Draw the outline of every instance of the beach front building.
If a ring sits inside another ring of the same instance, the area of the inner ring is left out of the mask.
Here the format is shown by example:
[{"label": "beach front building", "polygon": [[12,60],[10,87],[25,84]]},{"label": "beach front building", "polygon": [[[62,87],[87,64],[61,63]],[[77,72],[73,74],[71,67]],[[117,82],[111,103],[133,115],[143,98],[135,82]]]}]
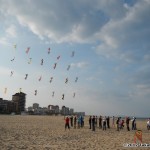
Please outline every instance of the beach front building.
[{"label": "beach front building", "polygon": [[69,107],[62,106],[61,114],[65,116],[65,115],[69,115],[70,113],[69,111]]},{"label": "beach front building", "polygon": [[59,114],[60,113],[59,106],[57,104],[55,107],[55,114]]},{"label": "beach front building", "polygon": [[58,115],[60,113],[59,106],[58,105],[54,106],[56,105],[48,105],[48,114],[52,115],[53,114]]},{"label": "beach front building", "polygon": [[39,108],[39,104],[37,103],[33,103],[33,109],[38,109]]},{"label": "beach front building", "polygon": [[15,102],[7,100],[2,100],[4,99],[0,98],[0,113],[7,114],[11,114],[9,113],[15,112],[17,105]]},{"label": "beach front building", "polygon": [[69,112],[70,115],[74,115],[74,109],[71,108]]},{"label": "beach front building", "polygon": [[4,99],[0,98],[0,112],[2,113],[6,112],[7,108],[7,100],[2,100]]},{"label": "beach front building", "polygon": [[31,106],[29,107],[28,107],[27,111],[28,109],[28,113],[29,111],[33,111],[33,107]]},{"label": "beach front building", "polygon": [[18,93],[17,93],[12,96],[12,100],[15,104],[16,102],[16,108],[15,112],[18,113],[24,112],[25,110],[26,96],[26,94],[22,92]]}]

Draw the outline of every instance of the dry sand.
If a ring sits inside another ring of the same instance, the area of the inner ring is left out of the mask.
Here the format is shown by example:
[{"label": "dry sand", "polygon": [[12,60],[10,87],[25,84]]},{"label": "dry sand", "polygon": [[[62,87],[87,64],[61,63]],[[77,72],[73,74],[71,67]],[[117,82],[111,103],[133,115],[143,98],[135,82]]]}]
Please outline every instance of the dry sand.
[{"label": "dry sand", "polygon": [[[128,149],[132,149],[136,150],[142,149],[146,150],[150,148],[142,148],[138,147],[136,148],[127,148],[123,147],[123,143],[133,143],[134,135],[135,131],[127,131],[126,128],[118,132],[115,128],[108,129],[105,131],[96,127],[96,131],[94,132],[89,129],[88,121],[88,117],[85,118],[85,124],[84,128],[80,129],[75,129],[71,128],[71,129],[65,131],[64,126],[64,116],[31,116],[25,115],[27,116],[13,115],[0,115],[0,150],[16,150],[20,149],[35,150],[109,150],[113,149],[115,150]],[[146,126],[146,121],[137,121],[137,127],[142,130],[143,134],[143,143],[150,143],[150,131],[147,131]],[[131,123],[130,126],[131,128]]]}]

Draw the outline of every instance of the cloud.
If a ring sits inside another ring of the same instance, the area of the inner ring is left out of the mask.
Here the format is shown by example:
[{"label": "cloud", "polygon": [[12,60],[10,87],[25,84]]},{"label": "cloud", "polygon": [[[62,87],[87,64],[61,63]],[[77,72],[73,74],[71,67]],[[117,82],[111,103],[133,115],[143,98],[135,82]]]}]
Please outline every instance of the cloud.
[{"label": "cloud", "polygon": [[8,41],[6,37],[2,37],[1,39],[0,37],[0,44],[7,45],[8,43]]},{"label": "cloud", "polygon": [[[94,35],[107,23],[109,18],[110,12],[109,10],[112,9],[112,5],[113,3],[113,7],[122,6],[120,2],[115,1],[108,6],[110,2],[102,0],[103,1],[95,0],[92,3],[90,0],[82,1],[78,0],[75,2],[67,0],[63,1],[63,2],[59,0],[53,1],[46,0],[42,2],[39,0],[34,1],[30,1],[22,0],[22,3],[20,4],[15,0],[8,2],[1,0],[1,11],[6,13],[12,16],[16,17],[20,24],[24,26],[29,28],[33,33],[37,35],[41,38],[47,37],[57,42],[69,42],[67,41],[76,42],[87,42],[95,40]],[[118,13],[114,8],[114,16],[110,16],[111,17],[115,17],[119,16],[124,13]],[[123,6],[118,11],[122,11]]]},{"label": "cloud", "polygon": [[142,61],[144,59],[145,53],[146,55],[148,51],[149,53],[150,44],[148,40],[150,37],[150,29],[149,27],[150,23],[148,14],[150,13],[150,3],[147,1],[138,1],[138,2],[133,5],[135,6],[130,7],[126,13],[126,15],[121,18],[115,19],[112,18],[101,30],[102,31],[97,33],[97,38],[98,36],[101,42],[101,43],[97,48],[97,53],[102,55],[108,58],[110,58],[122,60],[128,62]]},{"label": "cloud", "polygon": [[[150,23],[149,18],[150,8],[149,10],[150,5],[149,1],[145,0],[141,1],[137,1],[125,2],[116,0],[111,2],[107,0],[95,0],[94,1],[87,0],[72,2],[68,0],[62,1],[57,0],[53,1],[46,0],[42,2],[39,0],[34,1],[30,1],[22,0],[21,4],[15,0],[9,1],[5,1],[1,0],[1,6],[0,10],[1,14],[5,12],[6,14],[14,17],[17,19],[21,26],[26,27],[35,34],[42,40],[46,40],[57,42],[65,42],[88,43],[95,43],[96,41],[100,44],[96,48],[96,53],[110,59],[116,59],[130,63],[137,61],[149,60],[148,59],[150,56],[146,56],[149,51],[150,46],[149,42],[150,34],[150,28],[149,30]],[[12,36],[16,36],[15,27],[11,26],[5,31]]]},{"label": "cloud", "polygon": [[12,25],[6,29],[7,36],[10,37],[10,36],[13,37],[17,37],[16,27],[13,25]]},{"label": "cloud", "polygon": [[[46,0],[42,2],[39,0],[34,1],[30,1],[22,0],[21,4],[16,1],[17,0],[7,1],[1,0],[1,12],[4,12],[12,16],[16,17],[20,24],[21,25],[28,28],[35,34],[39,36],[41,40],[48,38],[56,42],[75,42],[79,43],[99,41],[101,44],[97,48],[98,53],[101,53],[107,57],[116,57],[122,59],[121,52],[122,54],[123,49],[125,54],[127,50],[136,49],[140,51],[138,45],[142,48],[145,44],[149,46],[148,42],[149,34],[149,8],[150,3],[146,0],[140,1],[132,1],[129,3],[123,3],[123,1],[119,1],[115,0],[111,2],[107,0],[95,0],[91,2],[90,0],[82,1],[78,0],[74,2],[68,0],[62,1],[58,0],[52,1]],[[14,35],[12,29],[8,32],[12,35]],[[107,48],[106,52],[103,51]],[[142,45],[139,44],[142,43]]]},{"label": "cloud", "polygon": [[0,66],[0,74],[5,76],[9,74],[11,73],[9,72],[13,71],[9,68],[4,67]]},{"label": "cloud", "polygon": [[22,78],[22,74],[18,71],[14,71],[13,69],[6,67],[0,66],[0,74],[6,77],[6,76],[9,77],[10,77],[11,73],[11,71],[13,71],[13,75],[12,78],[14,76],[18,78]]},{"label": "cloud", "polygon": [[134,87],[140,90],[146,90],[146,89],[150,91],[150,67],[145,65],[143,66],[138,68],[133,75],[133,77],[132,75],[130,79],[129,79],[131,83],[132,83],[136,86]]},{"label": "cloud", "polygon": [[3,37],[0,38],[0,43],[4,45],[11,45],[10,39],[12,38],[16,38],[17,37],[17,33],[15,25],[12,25],[10,26],[6,29],[4,34]]},{"label": "cloud", "polygon": [[88,66],[90,64],[86,62],[79,62],[77,63],[71,63],[71,67],[83,68]]}]

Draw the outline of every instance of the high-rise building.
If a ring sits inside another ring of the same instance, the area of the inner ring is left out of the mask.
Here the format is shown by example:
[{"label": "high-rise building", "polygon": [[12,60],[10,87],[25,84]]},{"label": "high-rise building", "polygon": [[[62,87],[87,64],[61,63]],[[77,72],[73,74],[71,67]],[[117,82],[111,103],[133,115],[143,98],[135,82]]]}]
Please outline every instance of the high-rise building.
[{"label": "high-rise building", "polygon": [[17,106],[15,102],[7,100],[2,100],[4,99],[0,98],[0,113],[2,113],[6,114],[7,113],[8,114],[12,112],[15,112],[16,108],[16,106]]},{"label": "high-rise building", "polygon": [[26,94],[22,92],[18,93],[17,93],[12,96],[12,101],[16,103],[17,107],[16,105],[16,112],[18,113],[22,113],[20,112],[25,111],[26,95]]},{"label": "high-rise building", "polygon": [[64,115],[69,115],[69,107],[62,106],[61,114]]},{"label": "high-rise building", "polygon": [[70,115],[73,115],[74,113],[74,109],[72,107],[69,112]]},{"label": "high-rise building", "polygon": [[37,103],[33,103],[33,109],[38,109],[39,108],[39,104]]}]

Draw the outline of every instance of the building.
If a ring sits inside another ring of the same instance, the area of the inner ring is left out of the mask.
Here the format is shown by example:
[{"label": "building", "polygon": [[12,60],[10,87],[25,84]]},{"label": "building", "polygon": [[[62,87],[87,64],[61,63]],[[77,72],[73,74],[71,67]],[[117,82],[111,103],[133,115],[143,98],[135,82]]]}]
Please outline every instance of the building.
[{"label": "building", "polygon": [[6,100],[2,100],[4,99],[0,98],[0,112],[2,113],[6,113],[7,109],[7,105],[8,101]]},{"label": "building", "polygon": [[54,106],[55,105],[48,105],[48,110],[49,114],[59,114],[60,110],[59,111],[59,106],[58,105]]},{"label": "building", "polygon": [[26,94],[22,92],[18,93],[17,93],[12,96],[12,100],[15,104],[16,102],[16,108],[15,112],[20,113],[23,111],[25,111],[26,95]]},{"label": "building", "polygon": [[74,109],[71,108],[69,112],[70,115],[73,115],[74,113]]},{"label": "building", "polygon": [[6,114],[10,114],[11,112],[15,112],[17,104],[14,102],[7,100],[3,100],[1,97],[0,100],[0,113]]},{"label": "building", "polygon": [[28,111],[33,111],[33,107],[29,106],[31,107],[28,107]]},{"label": "building", "polygon": [[33,103],[33,109],[38,109],[39,108],[39,104],[37,103]]},{"label": "building", "polygon": [[58,115],[60,114],[65,116],[68,115],[74,115],[81,116],[85,116],[85,112],[74,112],[74,109],[72,108],[69,109],[69,107],[64,106],[63,105],[61,110],[60,110],[58,105],[48,105],[48,107],[39,107],[39,104],[35,103],[34,102],[33,107],[31,106],[32,107],[28,107],[28,113],[32,115],[55,115],[53,114]]},{"label": "building", "polygon": [[57,104],[55,107],[55,114],[59,114],[60,113],[59,106]]},{"label": "building", "polygon": [[69,115],[69,107],[62,106],[61,114],[64,115]]}]

